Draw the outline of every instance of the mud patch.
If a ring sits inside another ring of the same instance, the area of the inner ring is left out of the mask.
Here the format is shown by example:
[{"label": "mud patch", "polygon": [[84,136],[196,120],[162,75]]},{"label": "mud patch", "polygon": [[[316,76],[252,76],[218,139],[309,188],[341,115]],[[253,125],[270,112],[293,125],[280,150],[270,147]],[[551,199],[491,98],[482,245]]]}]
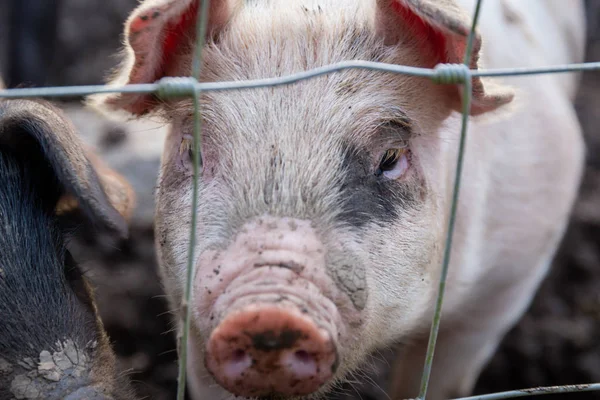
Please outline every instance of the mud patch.
[{"label": "mud patch", "polygon": [[90,384],[89,375],[91,366],[85,352],[94,348],[94,343],[85,350],[78,349],[74,342],[69,339],[62,343],[57,343],[56,349],[51,352],[46,350],[41,352],[37,361],[27,358],[19,362],[16,368],[7,362],[0,362],[0,372],[6,370],[5,374],[17,371],[10,381],[10,393],[17,399],[35,400],[40,399],[56,399],[63,398],[75,389]]}]

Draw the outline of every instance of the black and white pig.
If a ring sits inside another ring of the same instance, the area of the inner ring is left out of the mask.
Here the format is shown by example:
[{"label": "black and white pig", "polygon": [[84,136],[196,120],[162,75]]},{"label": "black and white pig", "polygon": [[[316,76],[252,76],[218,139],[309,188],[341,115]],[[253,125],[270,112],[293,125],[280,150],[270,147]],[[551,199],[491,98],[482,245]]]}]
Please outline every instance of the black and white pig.
[{"label": "black and white pig", "polygon": [[[427,79],[355,68],[282,87],[201,93],[203,136],[195,267],[191,305],[193,313],[187,360],[190,387],[195,399],[232,399],[235,395],[257,398],[320,398],[369,363],[370,353],[396,343],[402,344],[395,366],[392,398],[416,397],[440,275],[458,147],[462,88],[456,85],[437,85]],[[547,271],[566,226],[579,185],[584,156],[583,140],[572,102],[578,82],[574,74],[562,74],[487,81],[474,77],[465,163],[441,329],[433,367],[428,400],[468,394],[502,337],[522,315]],[[346,60],[364,60],[430,68],[440,63],[461,63],[465,55],[475,0],[212,0],[200,80],[212,82],[276,77]],[[160,99],[150,94],[113,94],[90,101],[103,109],[164,118],[172,126],[164,148],[157,192],[156,241],[164,285],[173,309],[179,309],[185,286],[192,197],[191,136],[193,132],[193,103],[189,98]],[[582,0],[485,0],[469,67],[527,67],[582,62],[586,29]],[[195,45],[196,14],[202,0],[146,0],[130,16],[125,26],[125,59],[111,83],[116,85],[150,83],[166,76],[190,76]]]}]

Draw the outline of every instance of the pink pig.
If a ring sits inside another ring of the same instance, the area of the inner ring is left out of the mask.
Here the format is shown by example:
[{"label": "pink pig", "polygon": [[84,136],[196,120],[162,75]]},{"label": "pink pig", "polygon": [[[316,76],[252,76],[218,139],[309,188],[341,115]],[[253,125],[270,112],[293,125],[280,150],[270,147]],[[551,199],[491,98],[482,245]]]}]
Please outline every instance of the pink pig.
[{"label": "pink pig", "polygon": [[[369,365],[369,355],[382,348],[400,343],[393,380],[392,397],[416,397],[439,280],[458,146],[462,87],[435,84],[426,79],[369,70],[347,70],[288,86],[248,90],[201,93],[203,133],[191,336],[188,342],[188,376],[193,399],[268,398],[320,398],[335,391],[336,385]],[[473,99],[462,187],[443,317],[428,398],[437,399],[468,394],[505,332],[518,321],[545,275],[566,226],[582,172],[584,148],[572,101],[578,80],[567,74],[487,81],[473,78]],[[431,68],[440,63],[461,63],[465,54],[474,0],[212,0],[201,81],[243,80],[280,76],[341,61],[355,59]],[[96,98],[92,103],[110,110],[124,110],[136,116],[156,115],[172,125],[164,149],[157,193],[156,242],[164,285],[173,309],[178,310],[184,292],[191,217],[193,106],[189,97],[161,100],[152,95],[118,94]],[[479,29],[486,41],[485,53],[478,33],[470,67],[510,67],[579,62],[583,56],[585,26],[582,1],[534,0],[485,0]],[[126,57],[112,84],[150,83],[166,76],[190,76],[199,0],[146,0],[132,14],[126,24]]]}]

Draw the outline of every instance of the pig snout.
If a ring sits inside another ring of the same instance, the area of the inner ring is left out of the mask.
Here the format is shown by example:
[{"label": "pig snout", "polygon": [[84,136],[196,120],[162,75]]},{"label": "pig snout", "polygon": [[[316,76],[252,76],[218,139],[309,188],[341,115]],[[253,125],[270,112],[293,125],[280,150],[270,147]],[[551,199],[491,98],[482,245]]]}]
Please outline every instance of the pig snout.
[{"label": "pig snout", "polygon": [[294,308],[287,309],[269,304],[265,305],[251,305],[226,317],[213,332],[207,344],[207,368],[224,388],[237,395],[254,396],[262,396],[271,394],[300,395],[313,393],[331,378],[337,366],[337,356],[336,347],[329,332],[317,326],[315,322]]},{"label": "pig snout", "polygon": [[232,243],[225,250],[204,252],[200,258],[195,288],[195,303],[200,331],[209,332],[204,349],[204,362],[208,371],[223,388],[238,396],[307,395],[315,392],[332,380],[342,357],[339,344],[344,340],[347,324],[358,316],[352,309],[349,297],[337,289],[328,272],[325,248],[307,221],[266,217],[245,225]]}]

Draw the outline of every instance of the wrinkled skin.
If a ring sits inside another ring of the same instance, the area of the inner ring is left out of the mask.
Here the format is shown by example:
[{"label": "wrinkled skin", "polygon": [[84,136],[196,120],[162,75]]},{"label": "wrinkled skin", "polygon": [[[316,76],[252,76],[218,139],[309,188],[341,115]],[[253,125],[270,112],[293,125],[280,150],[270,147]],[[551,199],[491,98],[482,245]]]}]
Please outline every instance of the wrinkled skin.
[{"label": "wrinkled skin", "polygon": [[[391,395],[399,398],[416,396],[438,282],[451,195],[460,125],[461,87],[437,85],[424,79],[364,70],[347,70],[294,85],[245,91],[203,93],[201,97],[203,130],[196,252],[192,299],[192,325],[188,348],[189,385],[194,398],[262,397],[308,398],[335,391],[334,384],[368,364],[368,355],[380,347],[401,343]],[[581,175],[583,144],[571,102],[576,82],[574,77],[547,76],[512,81],[510,87],[474,79],[469,138],[441,333],[428,398],[437,399],[469,394],[480,371],[501,338],[524,311],[547,268],[563,232]],[[222,81],[279,76],[349,59],[357,59],[423,67],[463,61],[470,21],[465,11],[473,6],[472,2],[422,0],[254,2],[250,4],[213,0],[201,80]],[[166,119],[173,127],[165,145],[157,193],[157,246],[163,281],[173,309],[178,309],[184,291],[191,219],[193,104],[188,100],[159,101],[147,95],[113,95],[92,99],[96,105],[137,115],[156,114]],[[566,12],[556,3],[531,2],[526,6],[507,1],[489,1],[483,14],[486,66],[523,66],[580,61],[583,45],[581,3]],[[152,82],[164,76],[190,75],[196,1],[145,1],[130,17],[126,25],[127,57],[113,84]],[[562,22],[554,40],[557,57],[545,57],[545,32],[555,27],[544,10]],[[477,36],[470,68],[479,68],[481,41]],[[544,17],[534,21],[531,9]]]}]

